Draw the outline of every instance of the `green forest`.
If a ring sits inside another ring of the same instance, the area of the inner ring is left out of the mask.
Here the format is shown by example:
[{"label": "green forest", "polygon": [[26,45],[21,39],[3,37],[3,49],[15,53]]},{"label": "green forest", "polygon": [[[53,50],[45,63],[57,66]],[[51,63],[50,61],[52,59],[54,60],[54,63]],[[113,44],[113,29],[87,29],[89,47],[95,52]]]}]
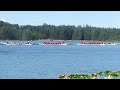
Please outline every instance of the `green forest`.
[{"label": "green forest", "polygon": [[45,23],[42,25],[35,26],[29,25],[25,25],[11,24],[7,22],[0,21],[0,40],[32,40],[45,39],[62,40],[92,40],[107,41],[105,40],[112,41],[120,41],[120,28],[109,28],[99,27],[95,27],[88,25],[81,26],[81,25],[76,26],[74,25],[58,25],[60,26],[50,25]]}]

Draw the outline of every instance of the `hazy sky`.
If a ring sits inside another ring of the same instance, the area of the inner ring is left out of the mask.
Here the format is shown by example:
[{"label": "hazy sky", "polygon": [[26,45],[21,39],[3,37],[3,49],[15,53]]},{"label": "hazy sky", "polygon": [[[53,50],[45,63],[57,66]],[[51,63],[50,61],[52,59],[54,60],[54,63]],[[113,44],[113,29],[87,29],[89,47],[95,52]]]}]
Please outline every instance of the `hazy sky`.
[{"label": "hazy sky", "polygon": [[86,24],[94,26],[107,27],[111,27],[120,28],[120,11],[0,11],[0,20],[2,20],[8,22],[12,24],[26,25],[30,24],[28,25],[42,25],[44,23],[56,25],[86,25]]}]

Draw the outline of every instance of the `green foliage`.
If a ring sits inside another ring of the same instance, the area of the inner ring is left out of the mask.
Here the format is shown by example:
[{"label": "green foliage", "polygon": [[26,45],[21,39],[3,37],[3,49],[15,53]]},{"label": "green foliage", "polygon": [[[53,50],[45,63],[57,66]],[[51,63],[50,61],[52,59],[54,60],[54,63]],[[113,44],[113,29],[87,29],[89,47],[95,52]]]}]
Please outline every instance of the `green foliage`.
[{"label": "green foliage", "polygon": [[81,25],[77,26],[77,27],[73,25],[74,26],[70,25],[61,25],[57,26],[53,25],[49,25],[45,23],[43,25],[35,26],[28,25],[22,26],[17,25],[19,24],[11,24],[6,22],[0,21],[0,39],[1,39],[5,40],[3,39],[18,40],[30,40],[45,39],[49,39],[66,40],[96,40],[107,41],[105,40],[112,41],[120,41],[120,29],[112,28],[107,28],[93,27],[88,25],[82,26]]},{"label": "green foliage", "polygon": [[93,79],[97,78],[97,75],[95,74],[90,75],[86,74],[72,74],[68,75],[59,75],[58,78],[63,79]]},{"label": "green foliage", "polygon": [[120,77],[120,71],[101,71],[90,75],[86,74],[81,73],[83,74],[77,74],[63,75],[59,75],[58,78],[61,79],[98,79],[98,75],[101,76],[107,76],[106,80],[107,79],[113,79],[113,77]]},{"label": "green foliage", "polygon": [[103,72],[101,71],[96,74],[103,76],[108,76],[108,75],[116,77],[120,76],[120,71],[105,71]]}]

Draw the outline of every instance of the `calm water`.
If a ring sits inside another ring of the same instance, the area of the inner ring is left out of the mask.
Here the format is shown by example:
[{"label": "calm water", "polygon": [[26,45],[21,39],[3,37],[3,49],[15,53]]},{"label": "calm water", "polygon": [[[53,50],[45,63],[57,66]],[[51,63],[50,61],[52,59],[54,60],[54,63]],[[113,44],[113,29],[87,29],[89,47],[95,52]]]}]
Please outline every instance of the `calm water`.
[{"label": "calm water", "polygon": [[46,79],[57,78],[58,75],[61,74],[82,73],[86,73],[89,74],[94,73],[99,71],[114,70],[120,70],[120,45],[118,44],[114,46],[110,45],[100,46],[80,46],[74,45],[72,42],[72,45],[62,46],[43,46],[39,45],[25,46],[14,46],[0,45],[0,79],[14,79],[18,78],[23,79]]}]

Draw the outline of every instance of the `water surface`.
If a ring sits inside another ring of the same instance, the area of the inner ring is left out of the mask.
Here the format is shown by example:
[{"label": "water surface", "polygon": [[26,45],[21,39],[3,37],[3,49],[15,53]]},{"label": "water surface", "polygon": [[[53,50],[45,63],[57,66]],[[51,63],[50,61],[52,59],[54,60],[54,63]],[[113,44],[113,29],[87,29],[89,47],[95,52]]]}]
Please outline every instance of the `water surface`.
[{"label": "water surface", "polygon": [[14,46],[0,45],[0,79],[17,79],[15,78],[24,79],[48,79],[57,78],[57,75],[62,74],[81,73],[85,73],[89,74],[94,73],[99,71],[114,70],[120,70],[120,46],[118,42],[118,44],[114,46],[110,45],[100,46],[79,46],[74,43],[71,42],[71,44],[66,46],[45,46],[41,45],[23,46]]}]

